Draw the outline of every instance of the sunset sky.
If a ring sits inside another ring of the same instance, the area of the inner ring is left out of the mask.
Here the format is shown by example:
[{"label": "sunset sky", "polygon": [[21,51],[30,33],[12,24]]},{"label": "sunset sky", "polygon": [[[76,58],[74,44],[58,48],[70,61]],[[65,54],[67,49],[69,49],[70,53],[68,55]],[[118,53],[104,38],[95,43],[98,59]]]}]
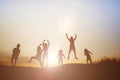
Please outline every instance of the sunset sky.
[{"label": "sunset sky", "polygon": [[73,53],[71,53],[71,56],[69,62],[66,58],[64,63],[85,63],[86,58],[85,57],[83,51],[84,48],[86,48],[92,52],[93,52],[92,58],[93,60],[97,60],[105,56],[112,57],[116,57],[120,55],[120,1],[118,0],[65,0],[51,0],[53,1],[45,0],[0,0],[0,45],[1,43],[0,50],[0,63],[10,64],[10,60],[13,48],[16,47],[16,44],[19,43],[21,44],[21,48],[20,46],[21,51],[18,62],[19,65],[33,66],[40,65],[35,60],[30,64],[27,63],[27,60],[32,56],[36,55],[36,49],[39,44],[45,39],[50,41],[49,56],[49,57],[51,61],[49,64],[57,64],[57,59],[58,49],[62,49],[66,57],[67,58],[69,46],[69,42],[66,38],[65,33],[68,33],[69,36],[73,36],[77,33],[77,38],[75,42],[76,49],[77,55],[79,59],[78,61],[74,59]]}]

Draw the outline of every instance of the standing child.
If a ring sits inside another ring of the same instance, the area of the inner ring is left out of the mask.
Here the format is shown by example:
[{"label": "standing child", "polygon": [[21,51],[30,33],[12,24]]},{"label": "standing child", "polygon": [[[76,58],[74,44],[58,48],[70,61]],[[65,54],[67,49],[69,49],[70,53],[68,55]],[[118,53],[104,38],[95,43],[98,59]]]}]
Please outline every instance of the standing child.
[{"label": "standing child", "polygon": [[43,66],[45,62],[45,59],[48,67],[48,49],[50,45],[50,43],[48,39],[46,44],[44,39],[43,44]]},{"label": "standing child", "polygon": [[63,65],[63,56],[65,59],[65,55],[64,55],[62,50],[59,50],[58,55],[58,65]]},{"label": "standing child", "polygon": [[84,54],[85,54],[87,61],[87,65],[88,63],[89,60],[91,64],[92,62],[90,53],[91,54],[92,54],[89,50],[85,48],[84,50]]},{"label": "standing child", "polygon": [[13,49],[12,58],[11,56],[11,61],[12,67],[15,67],[20,53],[20,44],[17,44],[17,47]]}]

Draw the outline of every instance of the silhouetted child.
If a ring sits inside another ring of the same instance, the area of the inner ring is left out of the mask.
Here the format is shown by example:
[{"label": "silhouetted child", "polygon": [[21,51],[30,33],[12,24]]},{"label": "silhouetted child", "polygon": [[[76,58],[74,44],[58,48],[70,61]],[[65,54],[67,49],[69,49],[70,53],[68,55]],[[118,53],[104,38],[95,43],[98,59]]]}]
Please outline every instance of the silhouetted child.
[{"label": "silhouetted child", "polygon": [[30,59],[30,61],[28,61],[30,64],[33,59],[37,59],[39,62],[42,68],[42,64],[41,57],[43,49],[42,51],[41,46],[43,44],[40,44],[37,48],[37,52],[36,56],[32,56]]},{"label": "silhouetted child", "polygon": [[15,67],[20,53],[20,49],[18,48],[20,48],[20,44],[17,44],[17,47],[13,49],[12,58],[11,56],[11,61],[12,67]]},{"label": "silhouetted child", "polygon": [[48,49],[50,45],[50,43],[48,39],[46,44],[44,39],[43,44],[43,52],[44,50],[43,57],[43,65],[45,61],[46,58],[47,67],[48,65]]},{"label": "silhouetted child", "polygon": [[68,34],[66,32],[66,36],[70,43],[69,51],[68,55],[68,59],[69,59],[71,51],[73,50],[75,58],[75,59],[79,60],[78,59],[76,55],[76,51],[74,43],[75,39],[76,41],[77,36],[76,34],[74,40],[72,36],[69,38],[68,39]]},{"label": "silhouetted child", "polygon": [[65,59],[65,55],[64,55],[62,50],[59,50],[58,55],[58,65],[63,65],[63,56]]},{"label": "silhouetted child", "polygon": [[90,53],[91,54],[92,54],[88,49],[84,49],[84,53],[86,57],[87,61],[87,65],[89,60],[91,64],[92,62]]}]

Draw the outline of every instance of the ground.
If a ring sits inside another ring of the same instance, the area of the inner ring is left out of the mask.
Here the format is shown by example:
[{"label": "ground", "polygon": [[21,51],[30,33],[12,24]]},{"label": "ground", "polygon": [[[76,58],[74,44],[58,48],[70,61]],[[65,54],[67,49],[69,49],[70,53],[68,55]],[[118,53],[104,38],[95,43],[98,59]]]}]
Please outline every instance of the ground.
[{"label": "ground", "polygon": [[67,64],[59,67],[47,68],[39,68],[23,67],[18,67],[14,68],[7,66],[0,66],[0,80],[120,80],[120,64]]}]

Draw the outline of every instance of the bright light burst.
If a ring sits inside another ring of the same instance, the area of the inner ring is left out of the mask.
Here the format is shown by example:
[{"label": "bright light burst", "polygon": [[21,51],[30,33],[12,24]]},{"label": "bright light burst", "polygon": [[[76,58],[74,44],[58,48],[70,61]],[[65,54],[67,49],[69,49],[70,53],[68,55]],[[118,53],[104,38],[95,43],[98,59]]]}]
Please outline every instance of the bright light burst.
[{"label": "bright light burst", "polygon": [[53,47],[51,50],[50,48],[48,61],[49,67],[57,66],[58,64],[58,56],[57,58],[59,48],[58,45],[57,45],[53,46]]},{"label": "bright light burst", "polygon": [[64,13],[58,17],[58,28],[61,32],[66,33],[71,33],[75,31],[76,27],[76,24],[77,20],[76,22],[77,17],[75,16],[77,16],[75,11],[76,10],[72,9],[71,10]]},{"label": "bright light burst", "polygon": [[58,65],[57,64],[57,58],[55,53],[51,53],[49,56],[48,62],[49,66],[50,67]]}]

